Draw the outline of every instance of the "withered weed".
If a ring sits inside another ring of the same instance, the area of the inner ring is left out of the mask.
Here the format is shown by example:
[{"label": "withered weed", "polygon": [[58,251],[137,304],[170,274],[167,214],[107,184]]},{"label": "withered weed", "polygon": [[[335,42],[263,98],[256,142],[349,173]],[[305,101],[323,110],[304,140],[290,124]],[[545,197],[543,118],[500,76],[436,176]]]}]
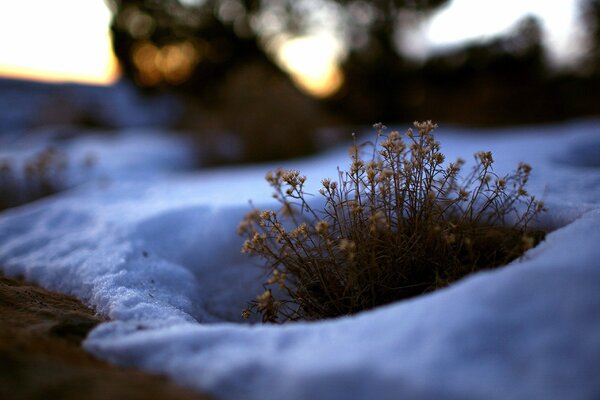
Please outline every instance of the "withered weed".
[{"label": "withered weed", "polygon": [[20,205],[55,193],[63,190],[66,185],[65,178],[68,161],[67,156],[54,147],[48,147],[36,153],[21,165],[9,159],[0,159],[0,210]]},{"label": "withered weed", "polygon": [[464,160],[447,163],[432,133],[437,126],[429,121],[416,124],[403,135],[396,131],[389,132],[381,123],[374,126],[377,132],[375,143],[352,146],[350,153],[351,163],[348,171],[338,170],[337,179],[323,179],[320,191],[325,203],[322,209],[310,205],[304,187],[307,178],[298,171],[278,170],[267,174],[266,179],[275,191],[274,197],[282,204],[278,211],[252,210],[240,225],[237,233],[248,236],[241,251],[264,258],[268,278],[264,284],[265,291],[257,296],[241,314],[245,317],[258,312],[265,323],[304,319],[311,320],[346,315],[435,290],[478,270],[493,268],[506,264],[543,239],[545,232],[529,230],[530,221],[544,210],[544,205],[524,189],[532,168],[523,162],[513,173],[501,176],[494,172],[491,152],[475,153],[475,165],[465,177],[461,175]]}]

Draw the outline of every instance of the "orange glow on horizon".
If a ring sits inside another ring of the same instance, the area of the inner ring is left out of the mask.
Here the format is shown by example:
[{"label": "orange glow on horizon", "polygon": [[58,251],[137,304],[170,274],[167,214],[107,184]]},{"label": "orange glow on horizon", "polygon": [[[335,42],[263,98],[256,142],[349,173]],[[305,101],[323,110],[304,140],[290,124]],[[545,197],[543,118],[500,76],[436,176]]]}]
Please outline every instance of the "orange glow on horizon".
[{"label": "orange glow on horizon", "polygon": [[110,85],[116,82],[120,76],[120,69],[116,58],[112,53],[108,62],[103,71],[91,72],[90,73],[82,72],[62,71],[58,70],[54,71],[41,68],[5,65],[0,64],[0,77],[3,78],[27,80],[37,81],[51,83],[77,83],[95,85]]},{"label": "orange glow on horizon", "polygon": [[0,9],[0,77],[51,82],[68,82],[101,85],[109,85],[115,82],[120,74],[117,59],[113,53],[109,32],[110,13],[105,3],[101,0],[20,0],[2,3]]},{"label": "orange glow on horizon", "polygon": [[339,67],[338,63],[341,56],[341,44],[331,35],[317,35],[298,37],[284,41],[277,53],[279,63],[291,76],[294,81],[302,90],[316,97],[326,97],[335,93],[341,86],[344,80],[343,74]]}]

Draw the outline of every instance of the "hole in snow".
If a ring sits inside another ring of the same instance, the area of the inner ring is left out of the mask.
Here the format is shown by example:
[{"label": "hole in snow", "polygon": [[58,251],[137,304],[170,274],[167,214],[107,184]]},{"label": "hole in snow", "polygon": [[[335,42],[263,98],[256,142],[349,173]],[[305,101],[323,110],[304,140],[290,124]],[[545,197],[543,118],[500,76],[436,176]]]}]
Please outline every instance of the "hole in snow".
[{"label": "hole in snow", "polygon": [[244,322],[240,314],[248,299],[253,297],[261,288],[262,270],[254,266],[252,261],[239,252],[243,241],[234,231],[246,210],[245,204],[243,209],[217,208],[206,206],[197,206],[166,212],[149,219],[138,225],[134,236],[138,238],[139,255],[144,263],[166,263],[178,265],[190,272],[195,277],[195,296],[202,309],[196,311],[194,316],[205,314],[213,315],[217,320],[233,322]]}]

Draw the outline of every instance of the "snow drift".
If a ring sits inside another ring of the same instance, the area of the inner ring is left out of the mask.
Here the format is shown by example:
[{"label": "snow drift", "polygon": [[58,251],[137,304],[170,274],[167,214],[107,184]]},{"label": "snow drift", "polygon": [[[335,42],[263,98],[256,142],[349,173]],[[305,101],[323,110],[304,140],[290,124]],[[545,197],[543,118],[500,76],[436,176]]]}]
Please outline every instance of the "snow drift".
[{"label": "snow drift", "polygon": [[[571,399],[600,398],[600,252],[600,129],[597,121],[556,126],[479,132],[442,127],[437,136],[448,159],[467,157],[479,150],[493,150],[497,173],[512,171],[520,160],[529,162],[534,168],[528,190],[544,200],[550,210],[539,223],[554,230],[541,245],[503,269],[474,274],[444,290],[349,317],[319,322],[270,326],[243,324],[239,311],[260,290],[261,272],[255,261],[240,254],[241,239],[235,235],[235,227],[249,207],[248,198],[261,208],[274,204],[263,174],[275,165],[229,168],[190,173],[153,168],[142,178],[113,170],[110,180],[95,181],[79,188],[0,214],[0,266],[7,275],[24,277],[51,289],[74,295],[112,320],[97,327],[85,341],[86,349],[105,360],[165,374],[181,383],[211,393],[222,399],[506,399],[510,398]],[[286,164],[303,171],[315,192],[321,178],[336,176],[335,167],[348,164],[345,149]]]}]

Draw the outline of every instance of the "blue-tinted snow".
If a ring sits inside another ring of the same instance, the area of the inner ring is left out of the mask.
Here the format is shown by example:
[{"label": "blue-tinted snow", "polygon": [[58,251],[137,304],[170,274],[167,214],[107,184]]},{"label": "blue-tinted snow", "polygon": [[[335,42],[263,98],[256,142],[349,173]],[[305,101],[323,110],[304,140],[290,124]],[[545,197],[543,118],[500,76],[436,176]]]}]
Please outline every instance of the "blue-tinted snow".
[{"label": "blue-tinted snow", "polygon": [[[240,254],[241,239],[235,236],[235,227],[248,208],[248,198],[260,207],[274,204],[263,175],[272,165],[220,169],[193,173],[150,174],[142,181],[116,177],[108,183],[98,182],[0,214],[0,266],[7,275],[19,275],[55,290],[75,295],[113,321],[98,326],[84,343],[87,350],[109,361],[166,374],[177,381],[225,399],[566,399],[600,399],[600,217],[600,171],[597,152],[600,124],[596,121],[485,132],[440,127],[438,138],[449,159],[488,149],[493,150],[497,173],[509,172],[522,160],[534,166],[529,190],[546,201],[549,211],[539,223],[556,229],[546,241],[506,268],[475,274],[442,291],[353,316],[329,321],[272,326],[243,324],[239,315],[246,302],[260,290],[261,275],[255,261]],[[336,176],[336,165],[347,165],[345,149],[286,164],[307,174],[314,192],[321,178]]]},{"label": "blue-tinted snow", "polygon": [[13,136],[36,127],[54,125],[68,125],[84,123],[119,129],[137,127],[170,127],[174,125],[183,112],[181,104],[174,98],[166,95],[156,96],[142,95],[132,83],[122,80],[110,86],[95,86],[91,85],[42,83],[24,80],[0,78],[0,136]]}]

